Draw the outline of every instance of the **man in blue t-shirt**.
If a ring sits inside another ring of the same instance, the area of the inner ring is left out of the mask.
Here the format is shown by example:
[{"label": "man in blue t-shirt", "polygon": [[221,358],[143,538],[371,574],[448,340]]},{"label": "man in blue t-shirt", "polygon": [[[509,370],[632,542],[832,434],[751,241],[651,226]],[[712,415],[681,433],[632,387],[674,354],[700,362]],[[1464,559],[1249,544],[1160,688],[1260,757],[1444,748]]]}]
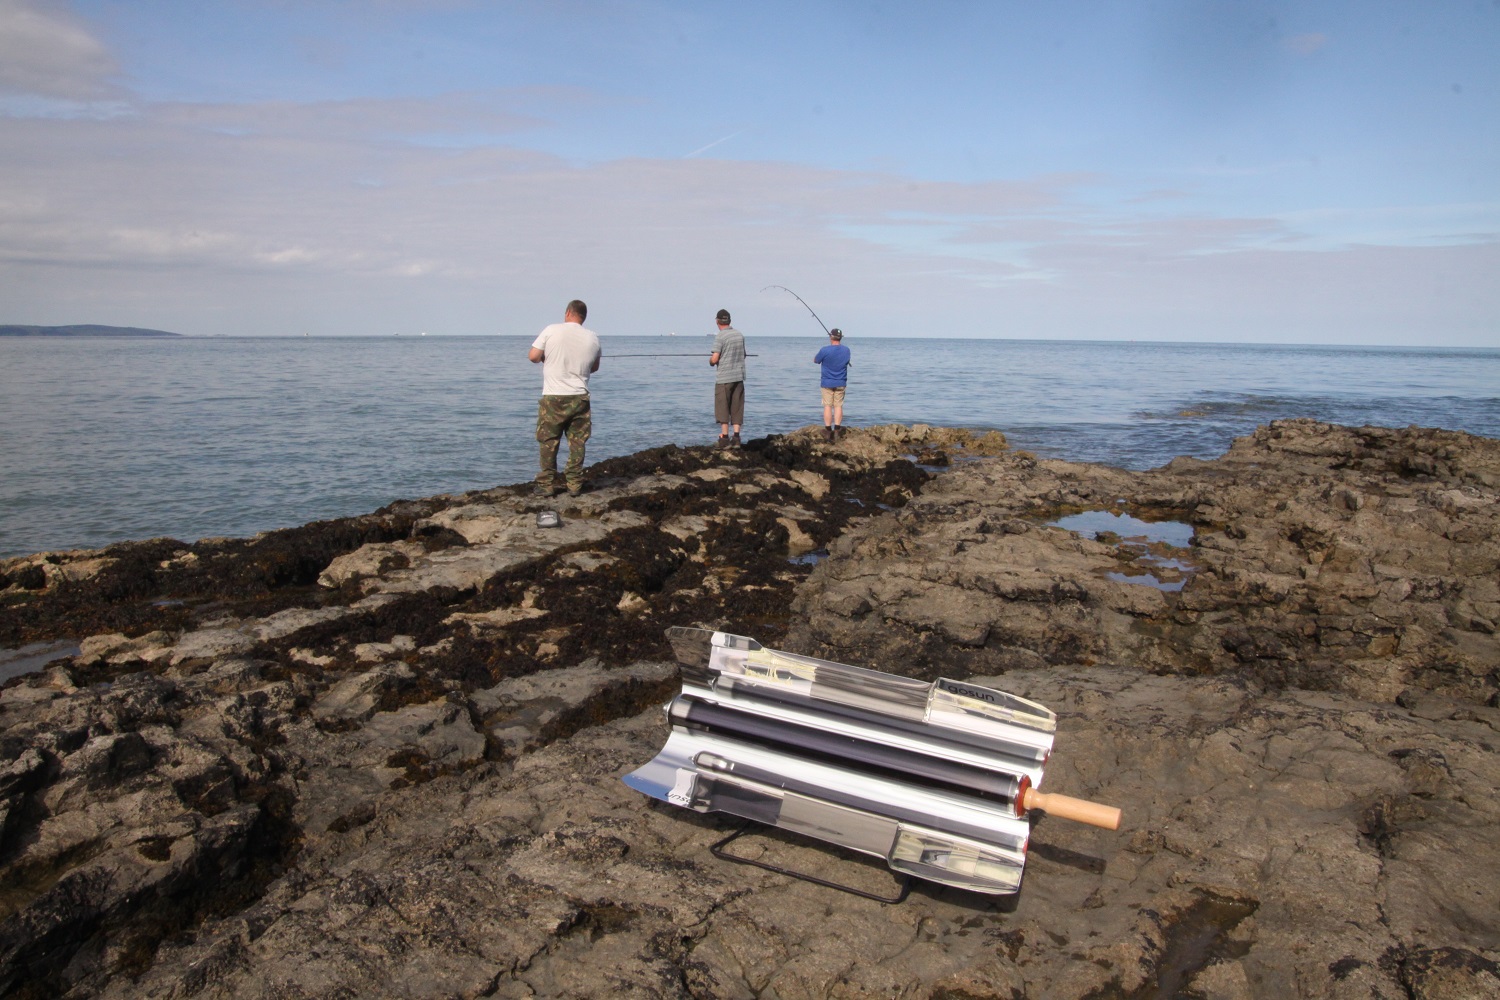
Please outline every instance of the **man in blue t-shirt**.
[{"label": "man in blue t-shirt", "polygon": [[843,334],[839,328],[829,331],[830,343],[819,350],[813,360],[822,366],[821,387],[825,435],[830,442],[842,431],[842,411],[847,381],[847,372],[850,361],[850,349],[842,345]]}]

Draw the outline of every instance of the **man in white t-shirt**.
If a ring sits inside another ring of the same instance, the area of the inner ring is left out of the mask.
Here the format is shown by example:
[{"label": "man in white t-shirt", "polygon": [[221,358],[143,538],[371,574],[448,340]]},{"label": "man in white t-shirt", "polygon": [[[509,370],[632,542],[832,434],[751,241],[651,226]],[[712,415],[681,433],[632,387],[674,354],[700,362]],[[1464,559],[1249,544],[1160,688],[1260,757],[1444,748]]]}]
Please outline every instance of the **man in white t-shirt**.
[{"label": "man in white t-shirt", "polygon": [[539,405],[536,436],[540,446],[540,469],[534,490],[536,496],[556,495],[557,456],[562,436],[567,435],[568,457],[565,474],[567,492],[575,496],[582,492],[585,443],[592,432],[588,379],[600,366],[601,351],[597,334],[582,326],[588,309],[581,300],[573,300],[566,306],[564,322],[547,326],[536,339],[527,354],[531,363],[543,363],[544,386]]}]

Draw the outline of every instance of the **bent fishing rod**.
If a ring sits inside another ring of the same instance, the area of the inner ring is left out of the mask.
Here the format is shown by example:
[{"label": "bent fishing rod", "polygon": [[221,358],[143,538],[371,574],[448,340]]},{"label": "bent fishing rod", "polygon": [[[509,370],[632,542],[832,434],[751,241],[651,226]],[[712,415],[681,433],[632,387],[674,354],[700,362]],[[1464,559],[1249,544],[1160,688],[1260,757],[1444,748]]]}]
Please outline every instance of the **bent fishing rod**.
[{"label": "bent fishing rod", "polygon": [[774,288],[784,291],[792,295],[804,306],[825,331],[825,334],[830,334],[829,328],[823,322],[813,309],[798,295],[790,289],[780,285],[770,285],[760,290],[763,292]]},{"label": "bent fishing rod", "polygon": [[[690,357],[699,357],[703,355],[696,353],[645,353],[643,354],[606,354],[601,356],[617,359],[624,358]],[[830,330],[807,302],[789,288],[779,285],[769,285],[762,289],[762,292],[773,289],[781,290],[790,294],[806,308],[827,334],[831,335]],[[745,357],[757,357],[757,354],[746,354]]]}]

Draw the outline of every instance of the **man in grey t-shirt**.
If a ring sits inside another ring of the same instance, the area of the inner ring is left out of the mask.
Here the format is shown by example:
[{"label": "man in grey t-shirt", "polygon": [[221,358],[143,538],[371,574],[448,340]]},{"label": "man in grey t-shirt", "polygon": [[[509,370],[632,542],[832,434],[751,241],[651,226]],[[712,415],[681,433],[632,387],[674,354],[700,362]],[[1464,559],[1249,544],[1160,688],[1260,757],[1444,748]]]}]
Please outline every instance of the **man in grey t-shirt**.
[{"label": "man in grey t-shirt", "polygon": [[730,312],[720,308],[716,317],[718,332],[709,361],[710,365],[717,368],[715,392],[715,419],[721,423],[721,432],[716,445],[721,448],[730,445],[739,446],[744,407],[745,353],[744,336],[730,326]]}]

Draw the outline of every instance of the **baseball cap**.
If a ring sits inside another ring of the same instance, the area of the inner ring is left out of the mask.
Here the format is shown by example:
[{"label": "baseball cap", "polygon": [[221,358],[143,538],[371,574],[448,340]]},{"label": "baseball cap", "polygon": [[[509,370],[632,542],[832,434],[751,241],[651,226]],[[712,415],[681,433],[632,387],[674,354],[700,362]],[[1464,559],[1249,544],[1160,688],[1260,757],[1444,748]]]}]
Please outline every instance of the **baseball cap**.
[{"label": "baseball cap", "polygon": [[841,340],[843,336],[842,332],[839,328],[835,328],[828,332],[831,338],[837,340]]},{"label": "baseball cap", "polygon": [[716,321],[720,324],[726,325],[730,323],[731,319],[729,311],[725,309],[720,309],[716,315]]}]

